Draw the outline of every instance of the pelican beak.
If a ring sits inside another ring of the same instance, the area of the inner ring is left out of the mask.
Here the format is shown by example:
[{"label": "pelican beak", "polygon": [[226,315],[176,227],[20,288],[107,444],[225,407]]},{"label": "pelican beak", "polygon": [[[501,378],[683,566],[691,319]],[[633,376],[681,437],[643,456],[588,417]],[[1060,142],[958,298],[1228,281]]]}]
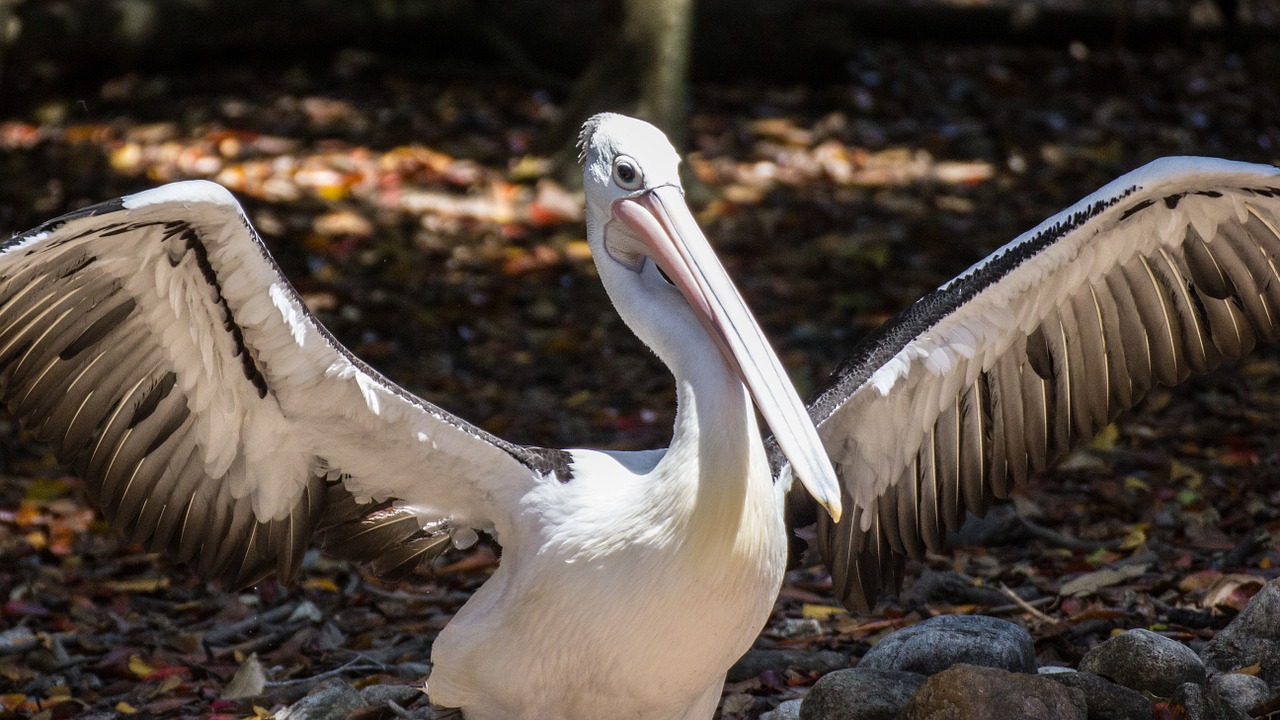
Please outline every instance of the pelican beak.
[{"label": "pelican beak", "polygon": [[[652,259],[684,297],[748,389],[798,479],[837,522],[841,515],[841,493],[835,472],[813,424],[781,364],[753,316],[727,274],[685,203],[682,190],[673,185],[665,185],[613,202],[613,216],[630,230],[614,248],[606,233],[606,250],[618,261],[637,271],[643,266],[641,254]],[[642,247],[628,247],[633,236]]]}]

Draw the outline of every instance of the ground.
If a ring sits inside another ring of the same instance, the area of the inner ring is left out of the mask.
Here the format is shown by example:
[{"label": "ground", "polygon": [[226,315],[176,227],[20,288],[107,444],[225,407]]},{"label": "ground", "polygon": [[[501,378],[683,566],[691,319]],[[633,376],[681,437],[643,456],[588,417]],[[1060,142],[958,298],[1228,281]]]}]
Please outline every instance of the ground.
[{"label": "ground", "polygon": [[[657,447],[668,439],[674,397],[668,373],[616,319],[586,254],[579,197],[556,183],[546,162],[531,154],[534,139],[556,119],[556,102],[539,89],[477,80],[443,82],[403,61],[343,50],[327,61],[273,69],[218,64],[187,72],[130,74],[0,110],[0,233],[20,231],[67,210],[170,180],[208,176],[234,189],[309,305],[354,351],[420,395],[513,441],[552,446]],[[695,88],[689,165],[701,183],[699,218],[805,395],[817,386],[857,339],[915,299],[1029,227],[1118,175],[1160,155],[1200,154],[1260,162],[1280,161],[1280,100],[1273,48],[1227,54],[1217,47],[970,47],[868,42],[840,83],[699,85]],[[361,685],[420,683],[430,640],[494,566],[491,548],[456,555],[396,586],[376,582],[362,569],[313,556],[298,581],[228,594],[110,532],[84,501],[80,485],[10,422],[0,435],[0,713],[10,717],[251,716],[291,703],[325,678],[340,676]],[[1020,514],[1033,522],[1030,541],[960,548],[909,568],[916,590],[861,617],[836,611],[820,565],[793,572],[760,645],[858,656],[884,632],[935,613],[990,612],[1028,625],[1042,661],[1069,665],[1115,628],[1150,627],[1195,645],[1223,626],[1263,581],[1276,576],[1280,447],[1280,368],[1270,350],[1175,389],[1162,390],[1014,496]],[[814,676],[783,666],[728,685],[722,717],[753,718],[782,700],[801,695]],[[232,678],[255,654],[268,684],[253,700],[220,699]],[[949,580],[951,592],[931,595],[924,590]],[[394,716],[386,707],[360,716]]]}]

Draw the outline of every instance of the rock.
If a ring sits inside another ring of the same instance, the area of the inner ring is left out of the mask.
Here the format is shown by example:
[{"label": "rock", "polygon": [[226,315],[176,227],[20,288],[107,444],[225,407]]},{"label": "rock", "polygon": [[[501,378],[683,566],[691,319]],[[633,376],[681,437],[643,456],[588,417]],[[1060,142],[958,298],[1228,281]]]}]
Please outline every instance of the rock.
[{"label": "rock", "polygon": [[1008,598],[992,587],[975,584],[975,579],[954,571],[936,571],[926,568],[916,580],[899,594],[899,600],[905,607],[924,607],[932,603],[966,603],[980,605],[993,605],[1008,604]]},{"label": "rock", "polygon": [[803,701],[799,716],[800,720],[893,720],[925,681],[925,676],[909,672],[860,667],[834,671],[822,677],[813,687]]},{"label": "rock", "polygon": [[354,711],[367,705],[360,692],[344,680],[332,679],[321,683],[312,689],[307,695],[276,715],[276,720],[341,720]]},{"label": "rock", "polygon": [[389,669],[392,673],[399,677],[415,678],[421,680],[429,676],[432,668],[429,663],[425,663],[406,661],[391,665]]},{"label": "rock", "polygon": [[1039,676],[1009,672],[1001,669],[959,664],[928,678],[898,716],[900,720],[957,720],[975,718],[986,720],[1087,720],[1087,706],[1083,691]]},{"label": "rock", "polygon": [[1226,673],[1212,676],[1208,687],[1237,709],[1248,714],[1253,708],[1271,700],[1274,694],[1264,680],[1254,675],[1239,673]]},{"label": "rock", "polygon": [[1089,720],[1150,720],[1153,714],[1153,703],[1139,692],[1090,673],[1073,671],[1067,672],[1041,673],[1041,676],[1070,687],[1077,688],[1084,693]]},{"label": "rock", "polygon": [[1181,685],[1170,697],[1170,703],[1182,707],[1185,711],[1186,720],[1250,720],[1249,715],[1239,710],[1215,693],[1199,684],[1189,682]]},{"label": "rock", "polygon": [[967,512],[962,526],[954,533],[948,533],[946,543],[948,547],[971,546],[989,547],[1006,545],[1018,542],[1028,537],[1027,529],[1012,503],[1003,503],[992,508],[982,517]]},{"label": "rock", "polygon": [[1160,697],[1168,697],[1184,683],[1204,683],[1206,676],[1205,666],[1196,653],[1183,644],[1145,629],[1133,629],[1108,639],[1091,650],[1083,657],[1078,668],[1082,671],[1099,675],[1138,691],[1145,691]]},{"label": "rock", "polygon": [[776,637],[785,638],[816,637],[823,635],[825,629],[822,623],[814,618],[785,618],[775,626]]},{"label": "rock", "polygon": [[1033,640],[1025,629],[1008,621],[986,616],[938,616],[895,632],[882,639],[866,653],[859,665],[863,669],[899,670],[927,675],[932,675],[958,663],[964,663],[1027,673],[1034,672],[1036,665]]},{"label": "rock", "polygon": [[415,684],[376,684],[367,686],[360,690],[360,694],[366,703],[373,706],[383,706],[391,702],[403,707],[411,704],[424,697],[426,693],[421,683]]},{"label": "rock", "polygon": [[751,649],[730,668],[727,678],[727,682],[739,682],[759,676],[763,672],[769,670],[783,671],[790,669],[812,674],[823,674],[835,669],[848,667],[850,661],[845,655],[832,651],[809,652],[789,649]]},{"label": "rock", "polygon": [[800,716],[802,701],[798,699],[785,701],[772,710],[765,713],[760,716],[759,720],[798,720]]},{"label": "rock", "polygon": [[1208,667],[1226,673],[1254,664],[1260,664],[1258,676],[1264,680],[1273,691],[1280,690],[1280,580],[1272,580],[1259,591],[1235,619],[1213,637],[1202,651],[1201,656]]}]

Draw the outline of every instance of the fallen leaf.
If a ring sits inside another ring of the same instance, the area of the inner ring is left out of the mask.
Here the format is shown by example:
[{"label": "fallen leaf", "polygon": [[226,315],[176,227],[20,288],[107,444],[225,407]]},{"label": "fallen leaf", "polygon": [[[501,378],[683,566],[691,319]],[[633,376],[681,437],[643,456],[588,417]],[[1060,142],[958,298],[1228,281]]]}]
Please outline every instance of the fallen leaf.
[{"label": "fallen leaf", "polygon": [[265,673],[258,659],[256,654],[251,654],[243,663],[232,678],[223,689],[220,698],[226,700],[232,700],[259,696],[264,691],[266,680]]},{"label": "fallen leaf", "polygon": [[104,588],[115,592],[132,593],[152,593],[169,587],[170,581],[169,577],[158,576],[156,577],[107,581],[102,584]]},{"label": "fallen leaf", "polygon": [[1202,602],[1204,608],[1214,610],[1229,609],[1240,612],[1265,584],[1264,579],[1245,574],[1228,574],[1217,579],[1208,589]]},{"label": "fallen leaf", "polygon": [[802,617],[807,618],[821,620],[827,620],[836,615],[847,614],[848,610],[840,606],[834,606],[805,603],[802,607]]},{"label": "fallen leaf", "polygon": [[155,672],[155,668],[149,664],[138,655],[131,655],[128,661],[128,668],[132,673],[140,678],[145,678]]},{"label": "fallen leaf", "polygon": [[338,592],[339,588],[333,580],[325,577],[316,577],[306,579],[300,586],[306,590],[320,590],[328,592]]},{"label": "fallen leaf", "polygon": [[1117,585],[1140,576],[1145,573],[1149,566],[1145,564],[1134,564],[1115,567],[1108,567],[1081,575],[1063,584],[1059,591],[1059,595],[1078,597],[1091,594],[1102,588]]}]

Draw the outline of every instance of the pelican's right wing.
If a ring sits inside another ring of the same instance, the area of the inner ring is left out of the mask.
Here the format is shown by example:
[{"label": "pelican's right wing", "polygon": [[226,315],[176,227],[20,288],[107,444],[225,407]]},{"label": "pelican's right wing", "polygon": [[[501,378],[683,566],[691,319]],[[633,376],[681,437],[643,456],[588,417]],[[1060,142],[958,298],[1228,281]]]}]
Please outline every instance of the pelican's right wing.
[{"label": "pelican's right wing", "polygon": [[343,557],[373,562],[379,571],[406,570],[447,542],[450,531],[505,526],[517,498],[533,485],[568,473],[566,454],[508,444],[408,393],[355,358],[317,322],[276,266],[233,196],[212,182],[177,183],[76,211],[13,238],[0,247],[0,388],[5,405],[83,477],[109,520],[154,550],[166,550],[207,576],[243,586],[271,572],[289,578],[317,530],[325,530],[325,546]]},{"label": "pelican's right wing", "polygon": [[842,482],[845,516],[838,525],[819,515],[819,545],[831,568],[836,596],[851,607],[866,607],[884,587],[897,584],[904,556],[941,550],[946,531],[957,529],[967,510],[981,515],[992,500],[1133,405],[1157,382],[1172,385],[1280,335],[1280,169],[1205,158],[1166,158],[1129,173],[1018,238],[937,291],[926,296],[863,341],[809,409]]}]

